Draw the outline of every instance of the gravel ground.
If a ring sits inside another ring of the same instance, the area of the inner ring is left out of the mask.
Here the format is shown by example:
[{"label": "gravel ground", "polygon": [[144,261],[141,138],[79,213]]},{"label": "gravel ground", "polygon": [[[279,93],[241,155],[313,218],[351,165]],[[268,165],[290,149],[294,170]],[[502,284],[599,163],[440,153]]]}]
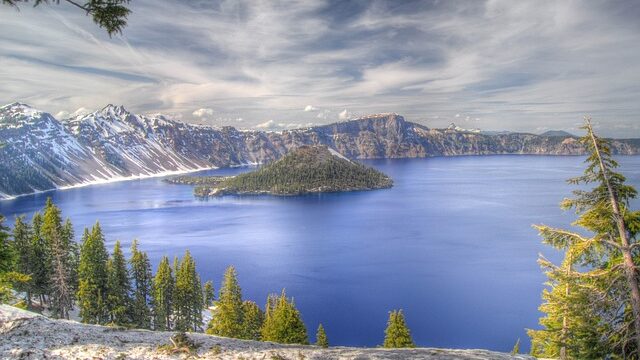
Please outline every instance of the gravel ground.
[{"label": "gravel ground", "polygon": [[460,350],[429,348],[399,349],[332,347],[327,350],[313,346],[285,345],[272,343],[231,339],[189,332],[188,336],[196,345],[197,349],[190,353],[176,349],[171,343],[170,337],[176,333],[141,330],[127,330],[118,328],[83,324],[73,321],[51,319],[44,316],[5,305],[0,305],[0,359],[118,359],[222,359],[298,360],[325,359],[418,359],[441,360],[498,360],[535,359],[526,355],[512,355],[484,350]]}]

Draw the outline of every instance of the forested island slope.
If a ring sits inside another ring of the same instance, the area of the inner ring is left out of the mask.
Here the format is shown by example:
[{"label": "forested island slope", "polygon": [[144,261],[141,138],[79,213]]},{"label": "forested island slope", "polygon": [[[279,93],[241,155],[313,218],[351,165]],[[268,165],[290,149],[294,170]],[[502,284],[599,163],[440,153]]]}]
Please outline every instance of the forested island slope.
[{"label": "forested island slope", "polygon": [[296,195],[309,193],[353,191],[378,189],[391,187],[394,183],[388,176],[375,169],[350,160],[325,146],[302,146],[290,152],[280,159],[257,170],[220,180],[214,179],[215,183],[208,185],[200,185],[194,189],[197,196],[207,196],[229,194],[253,194]]}]

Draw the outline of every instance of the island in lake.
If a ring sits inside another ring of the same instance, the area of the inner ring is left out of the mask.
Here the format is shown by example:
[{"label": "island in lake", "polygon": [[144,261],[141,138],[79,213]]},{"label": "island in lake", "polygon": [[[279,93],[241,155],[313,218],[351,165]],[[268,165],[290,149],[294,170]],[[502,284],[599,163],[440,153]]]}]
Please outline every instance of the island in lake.
[{"label": "island in lake", "polygon": [[196,185],[194,194],[200,197],[219,196],[228,194],[245,195],[267,194],[285,196],[311,193],[357,191],[379,189],[392,187],[393,181],[389,176],[375,169],[348,159],[327,146],[320,145],[316,146],[302,146],[290,152],[280,159],[264,166],[254,171],[230,177],[214,176],[201,177],[191,176],[185,176],[169,179],[171,183]]}]

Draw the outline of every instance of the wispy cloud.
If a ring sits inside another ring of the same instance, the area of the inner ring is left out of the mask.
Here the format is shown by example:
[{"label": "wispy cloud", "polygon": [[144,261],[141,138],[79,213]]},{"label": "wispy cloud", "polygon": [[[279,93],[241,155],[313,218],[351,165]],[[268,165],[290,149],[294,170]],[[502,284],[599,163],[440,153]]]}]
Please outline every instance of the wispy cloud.
[{"label": "wispy cloud", "polygon": [[429,126],[445,126],[450,122],[469,118],[475,128],[532,131],[538,128],[574,129],[584,114],[590,114],[603,125],[601,130],[612,136],[640,136],[628,132],[636,131],[640,108],[640,26],[635,20],[640,13],[640,4],[634,1],[609,3],[593,2],[522,1],[490,0],[485,1],[349,2],[340,5],[327,1],[168,1],[136,0],[124,36],[111,39],[80,12],[66,6],[23,7],[19,13],[8,8],[0,14],[0,77],[0,102],[24,101],[49,112],[72,113],[81,107],[96,109],[108,103],[120,103],[137,112],[167,112],[188,120],[236,125],[239,117],[245,127],[267,126],[263,119],[274,119],[269,130],[316,122],[330,122],[354,114],[397,112]]}]

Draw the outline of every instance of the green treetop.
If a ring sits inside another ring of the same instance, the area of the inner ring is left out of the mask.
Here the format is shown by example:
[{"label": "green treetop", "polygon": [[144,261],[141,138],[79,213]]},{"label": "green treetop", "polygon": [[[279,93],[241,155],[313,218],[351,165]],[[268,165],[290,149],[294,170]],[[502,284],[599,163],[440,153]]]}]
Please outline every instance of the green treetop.
[{"label": "green treetop", "polygon": [[108,280],[107,285],[107,305],[110,322],[117,325],[126,325],[131,323],[130,312],[131,300],[130,296],[131,292],[131,286],[129,277],[129,273],[127,269],[127,263],[121,248],[120,242],[116,241],[112,254],[107,263]]},{"label": "green treetop", "polygon": [[203,294],[201,282],[196,270],[195,260],[191,256],[187,249],[183,258],[179,263],[175,278],[174,300],[175,328],[182,331],[198,331],[202,326]]},{"label": "green treetop", "polygon": [[78,273],[79,281],[78,293],[77,297],[80,310],[80,315],[83,322],[88,323],[100,324],[105,323],[108,317],[106,305],[107,287],[107,266],[108,254],[105,247],[104,238],[100,225],[96,222],[91,231],[85,229],[82,240]]},{"label": "green treetop", "polygon": [[[547,315],[540,320],[545,329],[528,332],[532,338],[532,351],[541,356],[555,356],[565,359],[589,359],[610,356],[616,357],[637,358],[640,347],[640,291],[637,273],[640,224],[640,212],[629,209],[629,201],[637,196],[635,188],[625,184],[625,177],[613,170],[619,165],[612,157],[608,142],[595,135],[588,119],[585,128],[587,135],[580,140],[588,153],[584,175],[570,180],[572,184],[593,184],[593,188],[576,190],[573,199],[565,199],[560,206],[565,209],[574,209],[579,217],[573,225],[583,228],[581,233],[541,225],[537,227],[545,243],[565,253],[562,266],[556,266],[541,256],[540,262],[548,275],[550,289],[545,289],[543,296],[544,302],[540,309]],[[584,236],[585,231],[591,236]]]},{"label": "green treetop", "polygon": [[324,328],[321,323],[319,325],[316,334],[316,341],[315,345],[320,347],[327,348],[329,345],[327,337]]},{"label": "green treetop", "polygon": [[133,302],[131,310],[131,318],[134,326],[145,329],[149,329],[151,325],[151,313],[149,308],[149,304],[151,292],[151,285],[152,279],[150,262],[146,253],[138,250],[138,241],[134,240],[131,247],[131,256],[130,260],[133,298]]},{"label": "green treetop", "polygon": [[261,330],[264,320],[264,313],[256,303],[252,301],[246,300],[242,303],[243,313],[242,334],[241,338],[250,340],[254,340],[259,341],[261,338]]},{"label": "green treetop", "polygon": [[48,198],[45,206],[41,231],[41,235],[48,246],[51,262],[50,282],[51,308],[54,316],[69,319],[69,310],[73,308],[74,296],[73,292],[75,287],[72,283],[72,262],[71,245],[72,239],[68,238],[69,234],[63,227],[61,212],[59,208],[53,204],[51,198]]},{"label": "green treetop", "polygon": [[[34,269],[33,258],[31,243],[32,237],[30,225],[24,221],[24,216],[16,216],[13,231],[13,247],[16,258],[16,271],[23,274],[32,274]],[[18,290],[25,293],[26,304],[28,309],[32,309],[32,293],[33,293],[31,281],[19,285]]]},{"label": "green treetop", "polygon": [[203,293],[204,309],[208,308],[213,305],[214,299],[215,301],[215,296],[214,289],[212,281],[209,280],[204,284],[203,289]]},{"label": "green treetop", "polygon": [[383,345],[386,348],[412,348],[416,346],[410,334],[410,331],[406,325],[404,316],[402,310],[395,310],[390,312],[386,330],[385,331],[385,337]]},{"label": "green treetop", "polygon": [[50,291],[51,263],[50,249],[46,241],[43,237],[41,232],[43,220],[41,213],[37,212],[33,215],[32,223],[31,240],[32,258],[31,262],[32,266],[31,279],[31,287],[33,290],[33,294],[39,297],[39,301],[41,305],[46,303],[45,299],[48,295]]},{"label": "green treetop", "polygon": [[171,320],[173,316],[173,306],[174,280],[171,267],[168,259],[165,255],[159,263],[153,283],[153,301],[155,321],[154,320],[156,330],[171,330]]},{"label": "green treetop", "polygon": [[267,300],[267,307],[265,319],[261,332],[263,341],[270,341],[287,344],[308,344],[308,337],[306,328],[299,312],[295,306],[293,299],[287,299],[284,288],[281,294],[276,301],[274,296],[270,296]]},{"label": "green treetop", "polygon": [[229,266],[226,270],[224,276],[221,286],[218,301],[215,302],[215,309],[212,314],[213,316],[208,326],[207,333],[220,336],[236,338],[243,338],[243,332],[242,326],[243,320],[243,312],[241,288],[238,283],[236,271],[233,266]]}]

